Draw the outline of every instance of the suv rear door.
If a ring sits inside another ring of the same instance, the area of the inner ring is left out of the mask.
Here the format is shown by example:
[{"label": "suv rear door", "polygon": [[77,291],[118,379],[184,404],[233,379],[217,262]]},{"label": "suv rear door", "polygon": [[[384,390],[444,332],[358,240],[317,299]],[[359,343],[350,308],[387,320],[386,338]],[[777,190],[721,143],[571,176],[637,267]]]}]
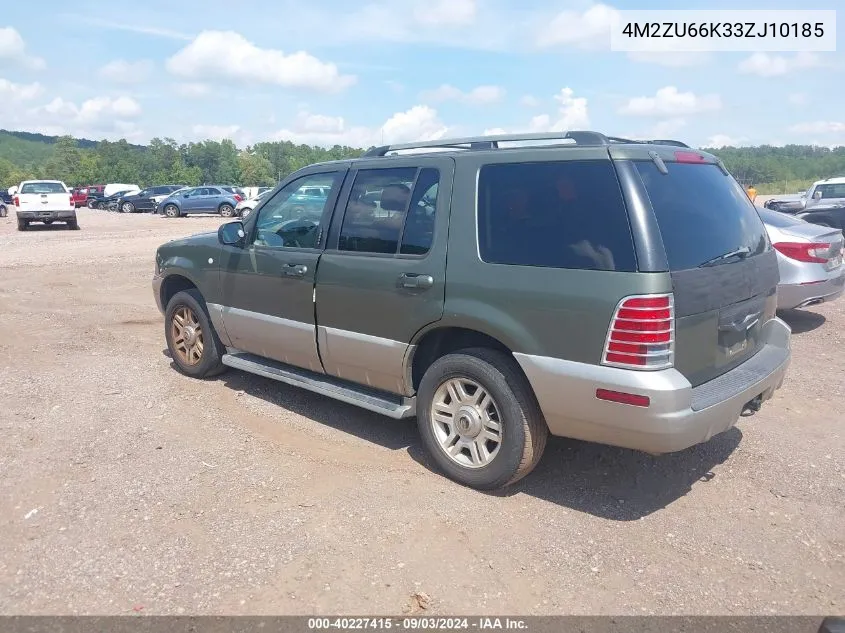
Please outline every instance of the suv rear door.
[{"label": "suv rear door", "polygon": [[658,244],[662,242],[673,284],[676,322],[675,366],[695,386],[721,375],[754,355],[763,346],[762,329],[767,320],[774,316],[779,275],[776,256],[759,215],[739,184],[712,159],[696,152],[661,148],[654,159],[641,149],[632,174],[639,179],[652,208],[659,235]]},{"label": "suv rear door", "polygon": [[390,392],[407,394],[404,373],[404,359],[414,335],[425,326],[439,320],[442,316],[445,292],[446,251],[452,186],[455,163],[451,157],[408,157],[357,161],[345,183],[330,231],[327,246],[317,270],[316,308],[320,354],[325,370],[328,374]]}]

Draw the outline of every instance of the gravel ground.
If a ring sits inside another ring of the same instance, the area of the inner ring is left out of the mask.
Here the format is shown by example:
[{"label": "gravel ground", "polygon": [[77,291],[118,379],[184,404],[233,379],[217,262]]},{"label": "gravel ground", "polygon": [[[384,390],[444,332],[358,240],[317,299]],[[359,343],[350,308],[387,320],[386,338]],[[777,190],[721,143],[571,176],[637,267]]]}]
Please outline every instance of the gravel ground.
[{"label": "gravel ground", "polygon": [[569,440],[553,440],[536,472],[507,493],[485,494],[457,486],[430,470],[412,421],[397,422],[236,370],[204,382],[178,375],[164,353],[163,325],[150,290],[154,247],[169,238],[216,228],[220,219],[199,216],[180,220],[80,210],[81,232],[59,229],[15,232],[13,216],[0,221],[0,563],[0,614],[206,613],[211,614],[403,613],[520,614],[820,614],[845,612],[845,354],[845,300],[785,315],[794,329],[794,360],[784,388],[756,415],[702,446],[661,458]]}]

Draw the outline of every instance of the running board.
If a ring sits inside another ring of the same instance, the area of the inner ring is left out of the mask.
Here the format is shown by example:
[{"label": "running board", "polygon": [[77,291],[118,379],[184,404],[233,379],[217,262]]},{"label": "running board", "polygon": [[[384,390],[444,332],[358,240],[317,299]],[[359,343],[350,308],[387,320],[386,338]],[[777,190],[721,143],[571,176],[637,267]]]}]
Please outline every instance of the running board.
[{"label": "running board", "polygon": [[244,352],[233,352],[222,355],[222,363],[230,367],[272,379],[301,388],[396,419],[415,417],[415,397],[408,398],[371,389],[341,380],[324,374],[320,374]]}]

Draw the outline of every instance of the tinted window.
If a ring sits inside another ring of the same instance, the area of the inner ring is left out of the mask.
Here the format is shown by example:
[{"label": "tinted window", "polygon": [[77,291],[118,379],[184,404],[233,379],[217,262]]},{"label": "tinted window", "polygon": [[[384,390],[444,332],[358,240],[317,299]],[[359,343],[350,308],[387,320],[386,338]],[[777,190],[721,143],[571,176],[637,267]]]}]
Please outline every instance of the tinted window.
[{"label": "tinted window", "polygon": [[396,254],[414,183],[417,173],[417,168],[400,168],[364,170],[358,171],[344,215],[338,249],[348,251]]},{"label": "tinted window", "polygon": [[432,168],[421,169],[415,184],[402,236],[400,253],[405,254],[422,255],[427,253],[431,247],[433,240],[435,221],[436,207],[440,176],[439,170]]},{"label": "tinted window", "polygon": [[653,161],[637,161],[636,165],[644,183],[656,215],[671,271],[695,268],[715,258],[740,248],[750,248],[749,255],[759,254],[768,248],[768,242],[765,229],[755,208],[739,184],[714,164],[695,164],[667,162],[668,174],[662,174]]},{"label": "tinted window", "polygon": [[215,188],[207,188],[204,195],[218,196],[223,195],[225,195],[219,189]]},{"label": "tinted window", "polygon": [[[257,214],[254,243],[261,246],[278,247],[317,248],[321,231],[324,211],[330,197],[328,194],[336,187],[341,179],[341,175],[336,172],[304,176],[288,184],[262,203]],[[316,185],[323,186],[327,196],[303,198],[302,189]]]},{"label": "tinted window", "polygon": [[479,249],[482,260],[490,263],[575,269],[635,271],[636,264],[630,228],[619,184],[612,164],[609,160],[500,164],[483,166],[479,177],[478,210]]}]

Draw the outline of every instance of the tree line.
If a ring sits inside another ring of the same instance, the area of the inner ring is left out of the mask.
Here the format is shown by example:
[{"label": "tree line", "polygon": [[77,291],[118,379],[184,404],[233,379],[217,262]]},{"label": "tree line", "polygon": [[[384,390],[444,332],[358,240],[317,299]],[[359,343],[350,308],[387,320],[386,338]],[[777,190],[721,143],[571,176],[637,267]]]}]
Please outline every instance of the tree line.
[{"label": "tree line", "polygon": [[[199,185],[205,183],[233,184],[243,186],[271,186],[297,169],[318,162],[359,156],[365,150],[343,146],[326,148],[295,144],[289,141],[263,142],[240,149],[230,140],[181,143],[169,138],[155,138],[146,146],[129,144],[126,140],[97,142],[68,136],[52,137],[29,133],[0,131],[0,186],[8,187],[25,179],[38,178],[61,179],[70,186],[116,182],[132,183],[143,187],[155,184]],[[845,176],[845,147],[832,148],[803,145],[788,145],[783,147],[767,146],[714,149],[708,150],[721,158],[734,176],[744,185],[753,184],[760,193],[789,193],[804,189],[812,181],[833,176]]]},{"label": "tree line", "polygon": [[124,140],[94,142],[76,139],[70,136],[32,138],[32,134],[0,132],[0,186],[7,188],[24,180],[38,178],[63,180],[69,187],[116,182],[136,184],[142,187],[158,184],[179,184],[192,186],[206,183],[229,184],[241,186],[271,186],[292,172],[313,163],[359,156],[364,150],[343,146],[328,148],[299,145],[286,141],[260,143],[240,149],[230,140],[215,141],[211,140],[180,144],[169,138],[153,138],[148,146],[133,145]]}]

